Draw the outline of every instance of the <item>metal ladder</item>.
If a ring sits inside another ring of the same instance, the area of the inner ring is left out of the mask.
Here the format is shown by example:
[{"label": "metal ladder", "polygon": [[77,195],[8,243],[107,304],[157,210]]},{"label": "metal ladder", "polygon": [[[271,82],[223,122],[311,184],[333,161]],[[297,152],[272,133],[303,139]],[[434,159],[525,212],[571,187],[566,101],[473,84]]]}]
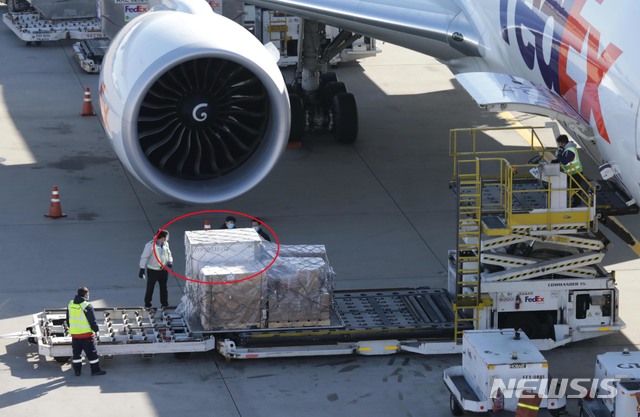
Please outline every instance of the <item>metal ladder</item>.
[{"label": "metal ladder", "polygon": [[[482,185],[480,175],[480,160],[476,158],[472,160],[457,160],[457,185],[458,207],[457,217],[458,229],[458,235],[456,251],[456,297],[453,302],[454,324],[454,340],[461,343],[463,331],[459,329],[462,322],[472,322],[474,329],[478,327],[478,317],[477,310],[480,304],[480,251],[482,227],[481,221],[482,209]],[[474,314],[469,314],[472,309]]]},{"label": "metal ladder", "polygon": [[269,33],[269,42],[279,45],[278,48],[281,57],[287,55],[287,43],[289,40],[288,34],[287,15],[280,12],[268,11],[269,19],[267,30]]}]

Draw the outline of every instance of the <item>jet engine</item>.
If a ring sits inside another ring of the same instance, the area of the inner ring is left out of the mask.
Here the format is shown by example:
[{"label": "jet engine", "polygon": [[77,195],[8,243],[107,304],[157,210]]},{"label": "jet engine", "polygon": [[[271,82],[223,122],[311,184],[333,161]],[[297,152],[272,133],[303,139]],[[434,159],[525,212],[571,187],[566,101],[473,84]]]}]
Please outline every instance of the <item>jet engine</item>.
[{"label": "jet engine", "polygon": [[115,36],[104,58],[100,79],[100,102],[103,125],[120,160],[135,177],[153,191],[183,202],[207,204],[229,200],[246,192],[263,180],[274,166],[286,146],[290,124],[290,110],[286,86],[275,57],[249,32],[241,26],[213,12],[206,1],[166,2],[135,18]]}]

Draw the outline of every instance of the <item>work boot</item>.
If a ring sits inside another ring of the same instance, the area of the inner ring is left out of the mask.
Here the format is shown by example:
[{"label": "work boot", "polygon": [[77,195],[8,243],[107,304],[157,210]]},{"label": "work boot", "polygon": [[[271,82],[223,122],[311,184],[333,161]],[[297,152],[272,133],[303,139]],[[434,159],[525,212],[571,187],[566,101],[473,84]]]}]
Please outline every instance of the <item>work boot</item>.
[{"label": "work boot", "polygon": [[76,376],[80,376],[81,374],[82,364],[75,364],[75,362],[72,366],[74,370],[74,372]]},{"label": "work boot", "polygon": [[81,376],[81,371],[77,370],[74,371],[75,375],[76,376]]},{"label": "work boot", "polygon": [[103,370],[99,370],[91,373],[92,376],[96,376],[105,375],[106,373],[107,372]]}]

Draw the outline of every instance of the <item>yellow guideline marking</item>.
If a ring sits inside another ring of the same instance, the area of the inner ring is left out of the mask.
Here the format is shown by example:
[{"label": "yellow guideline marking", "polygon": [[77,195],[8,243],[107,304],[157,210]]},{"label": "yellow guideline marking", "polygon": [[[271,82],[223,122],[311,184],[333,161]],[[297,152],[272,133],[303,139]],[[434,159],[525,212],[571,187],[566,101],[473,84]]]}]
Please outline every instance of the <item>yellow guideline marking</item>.
[{"label": "yellow guideline marking", "polygon": [[498,114],[499,116],[513,127],[521,127],[524,129],[518,129],[514,130],[531,146],[535,145],[533,144],[532,138],[531,129],[526,127],[521,123],[517,119],[511,112],[507,111],[503,111]]}]

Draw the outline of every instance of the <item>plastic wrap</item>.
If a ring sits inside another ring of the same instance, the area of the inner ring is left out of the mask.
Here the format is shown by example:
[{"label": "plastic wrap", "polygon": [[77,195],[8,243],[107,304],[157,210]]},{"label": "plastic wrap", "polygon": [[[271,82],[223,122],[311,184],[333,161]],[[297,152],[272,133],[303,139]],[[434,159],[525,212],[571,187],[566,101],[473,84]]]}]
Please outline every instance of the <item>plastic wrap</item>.
[{"label": "plastic wrap", "polygon": [[328,266],[324,259],[317,257],[280,257],[270,269],[266,271],[267,283],[268,327],[293,327],[330,325],[331,293],[331,283],[329,279]]},{"label": "plastic wrap", "polygon": [[[189,282],[187,286],[190,300],[197,309],[201,324],[204,330],[247,328],[265,328],[264,319],[266,315],[264,308],[265,281],[264,274],[261,274],[246,280],[229,284],[215,284],[211,285]],[[249,263],[241,266],[207,266],[201,269],[198,280],[205,282],[225,282],[242,280],[259,272],[265,267],[258,263]]]},{"label": "plastic wrap", "polygon": [[263,241],[253,229],[214,230],[190,231],[185,233],[186,277],[200,282],[187,281],[183,298],[178,310],[193,323],[198,323],[206,330],[323,326],[330,324],[334,274],[331,268],[323,245],[281,245],[279,256],[269,269],[248,280],[226,284],[225,282],[242,280],[263,270],[272,262],[277,250],[277,244]]},{"label": "plastic wrap", "polygon": [[61,19],[72,19],[95,18],[97,17],[96,7],[97,3],[93,0],[68,0],[64,1],[56,0],[30,0],[31,5],[41,14],[43,18],[52,20]]},{"label": "plastic wrap", "polygon": [[232,266],[250,264],[263,257],[264,250],[261,245],[262,239],[253,228],[240,228],[236,229],[220,229],[189,231],[185,232],[185,244],[186,266],[185,275],[192,279],[197,279],[201,269],[207,266],[217,266],[221,265]]}]

